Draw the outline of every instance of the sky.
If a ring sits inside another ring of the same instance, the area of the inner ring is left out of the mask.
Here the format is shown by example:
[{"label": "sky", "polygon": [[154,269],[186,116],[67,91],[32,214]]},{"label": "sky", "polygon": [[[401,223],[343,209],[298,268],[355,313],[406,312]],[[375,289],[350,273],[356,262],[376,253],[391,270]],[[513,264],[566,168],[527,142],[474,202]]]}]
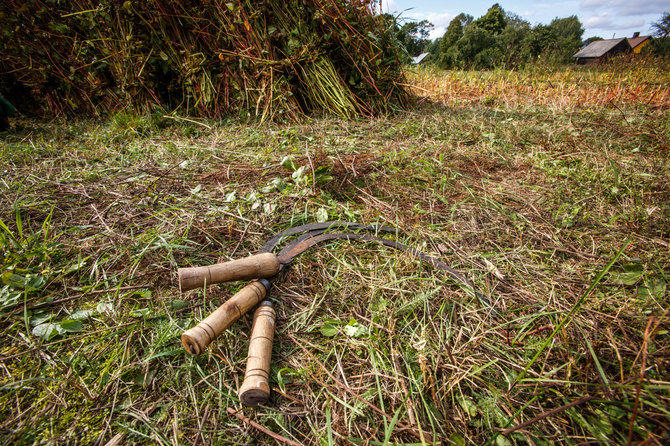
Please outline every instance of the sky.
[{"label": "sky", "polygon": [[[547,24],[557,17],[561,18],[573,15],[578,17],[585,28],[584,39],[594,36],[605,38],[620,37],[631,37],[634,31],[638,31],[643,35],[649,35],[651,23],[658,21],[665,11],[670,11],[670,0],[647,0],[643,1],[627,0],[553,0],[539,1],[517,0],[498,0],[501,7],[506,11],[514,12],[534,25],[540,23]],[[396,15],[401,13],[401,18],[411,21],[429,20],[435,27],[430,36],[432,40],[443,35],[450,21],[462,11],[477,18],[485,13],[497,0],[471,0],[465,2],[430,0],[382,0],[382,7],[385,12],[390,12]]]}]

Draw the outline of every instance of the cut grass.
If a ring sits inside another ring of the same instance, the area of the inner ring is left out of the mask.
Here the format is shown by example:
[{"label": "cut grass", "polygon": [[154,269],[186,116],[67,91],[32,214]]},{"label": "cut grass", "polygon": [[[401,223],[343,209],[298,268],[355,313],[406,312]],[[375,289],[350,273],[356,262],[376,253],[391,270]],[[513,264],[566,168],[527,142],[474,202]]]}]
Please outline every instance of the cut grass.
[{"label": "cut grass", "polygon": [[[665,94],[654,78],[618,69],[555,72],[549,80],[564,91],[548,101],[543,84],[526,85],[534,73],[442,73],[443,80],[426,78],[421,82],[480,82],[483,92],[523,90],[530,100],[511,94],[494,102],[463,100],[428,106],[391,119],[371,121],[316,120],[292,126],[176,121],[158,126],[152,119],[131,116],[105,123],[17,123],[17,132],[1,136],[0,249],[2,261],[1,321],[5,342],[1,350],[0,428],[7,443],[105,443],[114,437],[129,442],[172,444],[248,444],[250,436],[261,445],[281,438],[302,444],[508,444],[664,442],[670,434],[670,382],[668,358],[668,290],[670,255],[669,102],[641,105],[627,89],[616,102],[579,102],[560,97],[581,89],[584,81]],[[250,323],[247,316],[233,326],[200,358],[184,354],[178,336],[238,290],[241,284],[224,284],[179,295],[175,271],[178,266],[208,264],[253,254],[273,232],[323,218],[385,223],[399,227],[399,240],[431,253],[465,273],[487,294],[502,317],[494,317],[474,298],[438,273],[404,254],[376,245],[333,242],[303,255],[276,285],[278,321],[272,362],[273,398],[267,406],[230,415],[241,409],[237,394],[243,375]]]}]

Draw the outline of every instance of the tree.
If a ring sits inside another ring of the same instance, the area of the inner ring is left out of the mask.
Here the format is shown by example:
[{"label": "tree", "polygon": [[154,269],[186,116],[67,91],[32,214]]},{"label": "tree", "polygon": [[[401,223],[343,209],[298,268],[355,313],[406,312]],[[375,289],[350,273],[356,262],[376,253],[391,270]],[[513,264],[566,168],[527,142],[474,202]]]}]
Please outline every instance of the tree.
[{"label": "tree", "polygon": [[502,59],[503,53],[493,33],[479,26],[474,22],[465,29],[462,37],[450,49],[445,56],[449,59],[453,66],[457,66],[460,68],[492,68]]},{"label": "tree", "polygon": [[430,43],[428,37],[430,32],[434,27],[432,23],[426,20],[419,22],[406,22],[397,30],[397,38],[404,46],[409,56],[413,57],[417,56],[426,50]]},{"label": "tree", "polygon": [[653,34],[656,38],[660,39],[664,39],[670,36],[670,12],[664,12],[659,21],[651,24],[651,28],[654,30]]},{"label": "tree", "polygon": [[475,24],[467,28],[461,43],[462,57],[461,64],[465,67],[471,67],[481,69],[493,68],[502,61],[504,54],[495,35],[489,30],[482,28]]},{"label": "tree", "polygon": [[660,56],[666,56],[670,55],[670,12],[664,12],[660,19],[650,25],[653,30],[653,36],[657,38],[652,40],[650,44],[644,47],[643,52]]},{"label": "tree", "polygon": [[571,16],[566,18],[556,18],[548,25],[544,25],[540,24],[533,28],[523,43],[524,51],[528,60],[533,60],[541,58],[551,63],[566,63],[571,61],[571,56],[579,50],[582,46],[582,37],[584,30],[580,21],[576,16]]},{"label": "tree", "polygon": [[581,46],[581,38],[584,32],[582,25],[577,16],[573,15],[565,18],[556,18],[551,22],[549,26],[555,34],[557,38],[562,39],[569,43],[574,44],[578,41]]},{"label": "tree", "polygon": [[523,43],[525,57],[531,61],[536,59],[552,44],[554,37],[548,25],[538,24],[528,34]]},{"label": "tree", "polygon": [[498,42],[500,47],[505,49],[504,63],[507,65],[517,66],[527,61],[523,49],[523,44],[531,30],[531,26],[529,22],[523,19],[516,14],[510,12],[506,12],[505,17],[507,24],[501,33],[497,37]]},{"label": "tree", "polygon": [[389,30],[389,34],[392,38],[390,42],[384,42],[385,45],[399,45],[405,53],[404,57],[404,62],[409,62],[411,57],[414,57],[427,50],[431,43],[428,37],[430,32],[433,28],[433,24],[426,20],[419,22],[406,22],[400,26],[397,16],[385,13],[381,15],[385,27]]},{"label": "tree", "polygon": [[444,35],[440,40],[439,49],[440,54],[439,63],[440,67],[445,68],[451,68],[453,64],[449,57],[446,56],[450,48],[455,45],[458,40],[463,36],[463,28],[460,16],[456,16],[450,23]]},{"label": "tree", "polygon": [[429,52],[430,56],[429,60],[435,62],[433,63],[438,63],[441,54],[440,47],[441,38],[437,38],[430,42],[424,51]]},{"label": "tree", "polygon": [[480,28],[490,32],[493,34],[500,34],[507,24],[505,17],[505,14],[500,5],[496,3],[490,8],[485,15],[477,19],[474,23]]},{"label": "tree", "polygon": [[571,58],[582,46],[582,38],[584,31],[582,25],[577,16],[573,15],[565,18],[556,18],[550,23],[549,27],[555,39],[553,43],[550,47],[551,51],[551,57],[553,61],[562,63],[569,62]]},{"label": "tree", "polygon": [[465,28],[471,24],[474,20],[474,18],[472,15],[464,13],[460,13],[456,18],[458,18],[461,22],[462,27]]}]

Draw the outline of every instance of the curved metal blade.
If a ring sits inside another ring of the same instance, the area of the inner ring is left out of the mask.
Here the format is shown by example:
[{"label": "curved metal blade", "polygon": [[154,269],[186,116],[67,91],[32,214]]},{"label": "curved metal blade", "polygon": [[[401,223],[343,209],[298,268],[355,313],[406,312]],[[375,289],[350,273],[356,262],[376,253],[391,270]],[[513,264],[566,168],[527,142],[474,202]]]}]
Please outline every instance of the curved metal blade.
[{"label": "curved metal blade", "polygon": [[356,240],[376,242],[392,248],[404,251],[409,253],[439,270],[445,271],[455,282],[463,287],[477,297],[486,308],[497,314],[493,308],[490,302],[484,295],[477,291],[472,283],[460,272],[452,268],[447,264],[405,244],[382,238],[365,234],[341,233],[327,233],[318,235],[310,234],[306,234],[293,241],[283,248],[277,256],[282,267],[286,266],[296,257],[315,245],[325,241],[334,240]]},{"label": "curved metal blade", "polygon": [[308,233],[303,236],[309,237],[323,233],[329,229],[344,228],[352,230],[364,230],[377,233],[378,231],[387,232],[396,232],[396,229],[388,226],[366,225],[351,222],[335,221],[328,221],[321,223],[315,223],[293,227],[278,233],[269,240],[259,249],[258,253],[272,252],[276,246],[282,242],[286,238],[297,234]]}]

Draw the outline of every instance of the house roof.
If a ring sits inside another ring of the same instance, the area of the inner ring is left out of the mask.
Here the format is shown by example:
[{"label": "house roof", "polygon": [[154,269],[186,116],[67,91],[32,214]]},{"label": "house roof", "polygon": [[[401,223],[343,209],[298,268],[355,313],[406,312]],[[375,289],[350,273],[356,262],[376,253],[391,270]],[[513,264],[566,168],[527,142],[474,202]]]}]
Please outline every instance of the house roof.
[{"label": "house roof", "polygon": [[422,53],[418,56],[412,58],[414,64],[418,64],[430,53],[424,52],[426,53]]},{"label": "house roof", "polygon": [[651,36],[639,36],[637,37],[629,38],[627,39],[629,44],[630,44],[631,48],[635,48],[636,47],[645,41],[651,38]]},{"label": "house roof", "polygon": [[624,38],[619,38],[617,39],[610,39],[594,41],[574,55],[573,54],[573,58],[594,58],[601,57],[618,45],[622,42],[626,41],[626,45],[628,45],[628,39]]}]

